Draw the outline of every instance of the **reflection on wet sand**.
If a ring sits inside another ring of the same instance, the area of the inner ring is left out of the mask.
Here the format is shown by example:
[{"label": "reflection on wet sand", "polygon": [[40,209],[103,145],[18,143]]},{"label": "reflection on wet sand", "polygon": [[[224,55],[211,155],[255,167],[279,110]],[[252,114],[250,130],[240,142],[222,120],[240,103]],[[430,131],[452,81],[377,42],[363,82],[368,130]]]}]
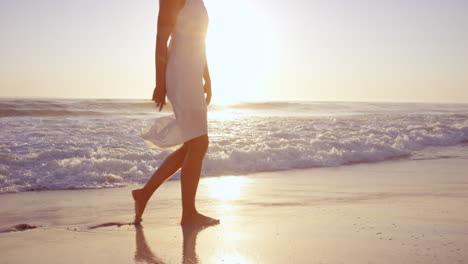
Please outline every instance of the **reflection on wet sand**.
[{"label": "reflection on wet sand", "polygon": [[143,226],[139,225],[135,225],[136,231],[136,243],[135,262],[138,263],[164,264],[165,262],[163,261],[152,252],[147,243],[144,234],[143,230]]},{"label": "reflection on wet sand", "polygon": [[[196,243],[197,237],[199,232],[210,226],[182,226],[183,238],[183,250],[182,254],[183,260],[182,264],[196,264],[200,262],[196,253]],[[166,263],[153,252],[148,245],[145,237],[142,225],[136,225],[136,243],[135,262],[139,264],[147,263],[152,264],[162,264]]]}]

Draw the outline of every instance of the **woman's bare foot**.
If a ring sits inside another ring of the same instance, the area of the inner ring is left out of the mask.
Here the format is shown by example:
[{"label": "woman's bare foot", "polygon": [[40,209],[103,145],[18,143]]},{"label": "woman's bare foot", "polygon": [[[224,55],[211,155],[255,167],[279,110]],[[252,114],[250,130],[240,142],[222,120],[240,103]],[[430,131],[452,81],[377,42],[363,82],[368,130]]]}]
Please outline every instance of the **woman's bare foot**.
[{"label": "woman's bare foot", "polygon": [[132,195],[135,202],[135,215],[134,224],[140,224],[142,221],[142,215],[145,209],[146,205],[148,201],[148,198],[145,197],[143,189],[132,190]]},{"label": "woman's bare foot", "polygon": [[220,223],[220,221],[219,219],[215,219],[207,216],[202,215],[202,214],[197,213],[191,215],[183,216],[181,221],[181,225],[196,225],[207,226],[216,225]]}]

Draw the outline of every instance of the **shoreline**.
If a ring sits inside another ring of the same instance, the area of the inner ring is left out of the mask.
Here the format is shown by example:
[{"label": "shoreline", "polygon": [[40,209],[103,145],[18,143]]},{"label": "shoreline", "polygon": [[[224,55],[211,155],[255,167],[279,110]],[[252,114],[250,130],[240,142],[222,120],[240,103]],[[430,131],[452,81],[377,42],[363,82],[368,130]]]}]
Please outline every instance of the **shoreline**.
[{"label": "shoreline", "polygon": [[208,263],[453,263],[468,263],[468,193],[467,158],[432,160],[398,160],[389,162],[358,164],[347,166],[260,173],[242,176],[209,177],[201,179],[197,203],[201,212],[221,219],[221,224],[201,230],[181,228],[179,222],[181,213],[179,181],[170,181],[163,184],[148,204],[142,227],[112,225],[89,229],[93,226],[114,222],[127,223],[133,219],[133,205],[130,194],[131,187],[77,190],[70,192],[66,190],[0,194],[0,229],[20,224],[35,225],[39,228],[18,232],[0,233],[1,263],[112,263],[175,263],[185,261]]}]

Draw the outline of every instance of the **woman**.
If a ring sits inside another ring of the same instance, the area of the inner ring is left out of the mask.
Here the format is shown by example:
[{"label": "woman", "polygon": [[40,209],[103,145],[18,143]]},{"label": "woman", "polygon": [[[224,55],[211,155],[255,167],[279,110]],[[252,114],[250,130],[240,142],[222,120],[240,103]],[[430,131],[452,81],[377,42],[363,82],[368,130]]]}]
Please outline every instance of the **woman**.
[{"label": "woman", "polygon": [[[214,225],[220,221],[198,213],[195,206],[195,198],[202,166],[202,162],[208,147],[207,124],[207,106],[211,99],[211,82],[206,58],[205,39],[208,22],[208,16],[202,0],[160,0],[155,60],[156,68],[156,87],[153,94],[153,99],[160,111],[165,104],[166,91],[176,116],[168,116],[157,119],[153,126],[143,131],[142,135],[146,142],[161,147],[169,147],[183,144],[180,148],[168,156],[145,186],[141,189],[131,191],[135,202],[135,224],[139,224],[142,220],[142,215],[149,199],[157,188],[181,168],[182,205],[183,209],[181,225]],[[169,49],[167,45],[169,37],[171,37]]]}]

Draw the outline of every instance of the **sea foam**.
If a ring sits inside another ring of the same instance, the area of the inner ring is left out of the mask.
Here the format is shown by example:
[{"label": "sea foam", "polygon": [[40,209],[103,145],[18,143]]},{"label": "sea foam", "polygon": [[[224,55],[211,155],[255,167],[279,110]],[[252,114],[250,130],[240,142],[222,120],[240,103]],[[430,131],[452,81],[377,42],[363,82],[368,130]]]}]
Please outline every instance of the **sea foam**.
[{"label": "sea foam", "polygon": [[[339,166],[347,164],[383,161],[398,158],[411,158],[424,153],[423,157],[437,157],[437,150],[451,145],[467,149],[468,135],[468,115],[463,108],[453,111],[433,110],[440,106],[432,107],[425,105],[423,110],[410,105],[392,104],[387,111],[384,106],[379,105],[379,110],[370,104],[348,104],[334,107],[336,111],[327,115],[315,105],[305,103],[295,110],[293,104],[282,104],[272,112],[271,105],[242,105],[216,108],[209,113],[210,146],[204,162],[203,176],[239,175],[258,172],[320,167]],[[113,102],[105,109],[106,102],[91,102],[102,108],[101,115],[85,116],[9,116],[0,118],[0,193],[39,190],[117,187],[146,182],[164,159],[173,149],[148,149],[140,136],[141,128],[147,126],[157,115],[117,114],[114,108],[117,103]],[[124,113],[137,113],[154,110],[146,106],[142,108],[134,106],[124,109]],[[99,111],[91,107],[90,111]]]}]

